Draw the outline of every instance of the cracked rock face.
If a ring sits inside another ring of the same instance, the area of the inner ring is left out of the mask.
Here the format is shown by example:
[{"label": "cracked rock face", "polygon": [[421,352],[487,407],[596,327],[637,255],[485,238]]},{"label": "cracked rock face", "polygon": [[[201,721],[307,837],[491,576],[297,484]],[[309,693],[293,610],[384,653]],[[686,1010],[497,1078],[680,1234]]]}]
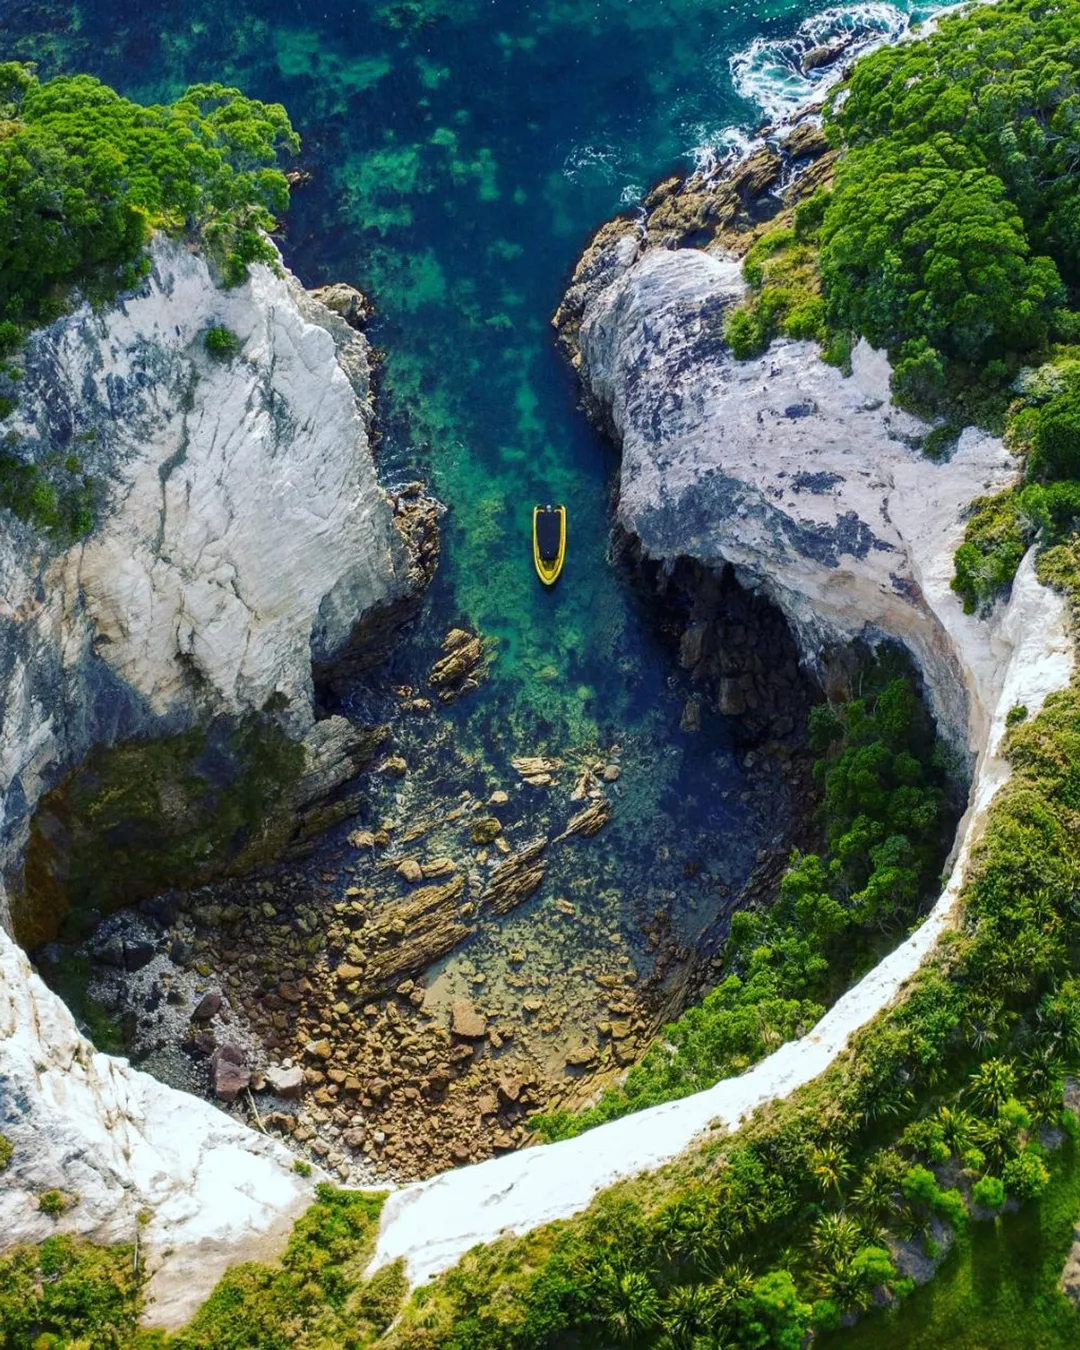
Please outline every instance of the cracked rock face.
[{"label": "cracked rock face", "polygon": [[[105,496],[91,536],[61,553],[7,512],[0,521],[0,869],[12,882],[20,864],[35,801],[96,744],[177,732],[212,719],[262,709],[271,697],[297,740],[314,733],[312,671],[347,651],[365,616],[385,610],[415,591],[419,579],[389,500],[377,482],[367,437],[371,411],[368,343],[345,320],[306,294],[292,277],[255,266],[247,283],[229,292],[217,289],[201,256],[161,238],[151,248],[152,272],[142,288],[101,313],[84,306],[29,339],[18,410],[4,423],[38,459],[49,453],[75,454]],[[206,352],[205,333],[220,324],[240,343],[237,355],[222,361]],[[326,725],[308,758],[326,760]]]},{"label": "cracked rock face", "polygon": [[618,518],[655,560],[689,556],[714,567],[731,562],[743,584],[767,594],[786,613],[807,664],[853,639],[891,636],[904,642],[919,664],[942,729],[958,746],[978,747],[985,731],[987,691],[999,659],[978,621],[963,614],[948,585],[966,507],[976,496],[1004,488],[1016,471],[999,441],[969,429],[948,462],[930,461],[918,448],[927,427],[889,404],[889,363],[863,343],[855,351],[851,377],[822,363],[815,343],[780,340],[757,360],[734,361],[722,339],[725,313],[744,293],[739,264],[689,249],[650,251],[628,267],[625,256],[612,253],[609,284],[587,301],[580,331],[581,373],[587,396],[623,445]]}]

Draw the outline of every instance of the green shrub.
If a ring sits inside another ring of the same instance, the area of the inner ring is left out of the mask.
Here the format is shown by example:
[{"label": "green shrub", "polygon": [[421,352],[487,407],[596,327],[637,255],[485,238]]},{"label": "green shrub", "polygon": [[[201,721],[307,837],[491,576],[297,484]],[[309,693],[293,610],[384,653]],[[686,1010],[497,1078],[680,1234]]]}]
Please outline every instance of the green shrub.
[{"label": "green shrub", "polygon": [[918,411],[944,407],[959,389],[981,383],[1000,388],[1027,352],[1040,353],[1051,339],[1073,341],[1075,315],[1064,307],[1066,288],[1080,280],[1080,133],[1069,111],[1076,96],[1080,63],[1073,40],[1080,14],[1077,0],[1049,9],[1038,0],[1007,0],[992,13],[977,10],[945,19],[925,40],[883,48],[860,61],[826,113],[830,138],[846,146],[818,230],[821,274],[830,326],[859,332],[895,357],[897,398]]},{"label": "green shrub", "polygon": [[1080,391],[1071,391],[1055,398],[1041,411],[1033,440],[1033,448],[1029,468],[1033,477],[1046,481],[1080,478]]},{"label": "green shrub", "polygon": [[226,362],[238,353],[240,346],[239,337],[224,325],[214,325],[205,332],[204,343],[207,353],[214,358]]},{"label": "green shrub", "polygon": [[292,1171],[296,1174],[306,1178],[312,1176],[312,1167],[310,1163],[301,1159],[295,1159],[292,1165]]},{"label": "green shrub", "polygon": [[1006,716],[1006,727],[1011,728],[1025,721],[1028,715],[1028,710],[1027,706],[1018,704],[1011,707]]},{"label": "green shrub", "polygon": [[985,612],[1012,581],[1027,549],[1035,536],[1036,524],[1024,510],[1021,495],[1017,490],[1011,489],[994,497],[979,498],[970,506],[963,544],[957,550],[954,560],[955,573],[950,586],[961,596],[966,613]]},{"label": "green shrub", "polygon": [[803,229],[784,226],[773,227],[754,242],[743,260],[743,274],[751,292],[743,302],[728,313],[725,323],[725,339],[736,359],[745,360],[760,354],[775,337],[782,335],[793,339],[822,341],[826,339],[824,302],[817,270],[816,247],[812,241],[813,212],[803,217]]},{"label": "green shrub", "polygon": [[141,252],[151,229],[198,233],[221,259],[229,281],[241,280],[248,262],[275,258],[263,235],[288,203],[288,183],[276,165],[280,150],[295,151],[299,144],[282,107],[245,98],[239,91],[216,84],[193,85],[173,105],[139,106],[89,76],[62,76],[40,84],[28,66],[0,64],[0,104],[6,107],[0,154],[0,306],[10,327],[1,334],[6,348],[15,342],[14,326],[48,320],[56,287],[78,283],[98,289],[132,284],[141,272]]},{"label": "green shrub", "polygon": [[406,1287],[400,1263],[385,1268],[368,1281],[363,1274],[372,1252],[385,1193],[342,1191],[321,1183],[316,1189],[316,1201],[297,1223],[279,1264],[271,1265],[246,1264],[228,1271],[190,1324],[168,1340],[169,1350],[289,1350],[299,1345],[326,1350],[367,1346],[383,1331],[396,1314]]},{"label": "green shrub", "polygon": [[1036,1152],[1029,1149],[1005,1163],[1002,1178],[1005,1188],[1010,1194],[1020,1200],[1032,1199],[1042,1194],[1049,1182],[1049,1172],[1043,1160]]},{"label": "green shrub", "polygon": [[141,1304],[140,1283],[134,1272],[133,1253],[130,1246],[98,1247],[61,1234],[46,1239],[39,1247],[18,1246],[0,1255],[0,1344],[11,1350],[118,1350],[132,1345]]},{"label": "green shrub", "polygon": [[998,1176],[986,1175],[976,1182],[972,1189],[972,1199],[975,1205],[981,1208],[993,1210],[1000,1209],[1005,1199],[1005,1189],[1003,1181]]},{"label": "green shrub", "polygon": [[51,1189],[38,1196],[38,1207],[41,1212],[53,1218],[59,1218],[77,1203],[77,1197],[68,1194],[58,1189]]},{"label": "green shrub", "polygon": [[14,1147],[8,1138],[4,1135],[0,1133],[0,1174],[9,1166],[14,1154]]}]

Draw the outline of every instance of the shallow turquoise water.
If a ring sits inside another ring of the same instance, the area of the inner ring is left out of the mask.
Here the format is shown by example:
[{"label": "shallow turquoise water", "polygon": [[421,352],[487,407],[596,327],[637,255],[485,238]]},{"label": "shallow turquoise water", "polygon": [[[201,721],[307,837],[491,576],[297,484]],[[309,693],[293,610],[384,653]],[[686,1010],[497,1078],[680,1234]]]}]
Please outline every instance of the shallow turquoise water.
[{"label": "shallow turquoise water", "polygon": [[[614,924],[637,946],[644,917],[671,903],[674,926],[692,941],[777,828],[767,798],[749,799],[727,721],[711,713],[696,737],[678,730],[686,693],[656,619],[607,561],[613,456],[577,411],[575,380],[557,353],[549,323],[583,243],[603,220],[636,203],[652,181],[715,150],[814,91],[792,66],[791,55],[849,28],[897,32],[906,19],[882,2],[823,12],[789,0],[728,4],[707,0],[406,0],[362,4],[189,0],[50,0],[0,7],[0,51],[40,62],[41,75],[85,69],[144,102],[170,97],[191,81],[220,80],[286,105],[304,143],[301,163],[313,181],[295,192],[282,241],[286,259],[306,284],[348,280],[373,295],[379,311],[370,336],[386,354],[380,377],[381,466],[388,483],[423,475],[446,505],[443,560],[416,637],[395,660],[394,680],[420,684],[446,628],[464,621],[496,641],[498,654],[487,685],[451,710],[457,765],[427,765],[433,791],[467,787],[479,794],[512,779],[512,754],[624,748],[614,821],[590,848],[588,865],[551,880],[597,910],[597,943]],[[532,504],[560,499],[569,507],[569,560],[557,590],[543,591],[533,574],[528,533]],[[528,926],[549,889],[504,927]]]}]

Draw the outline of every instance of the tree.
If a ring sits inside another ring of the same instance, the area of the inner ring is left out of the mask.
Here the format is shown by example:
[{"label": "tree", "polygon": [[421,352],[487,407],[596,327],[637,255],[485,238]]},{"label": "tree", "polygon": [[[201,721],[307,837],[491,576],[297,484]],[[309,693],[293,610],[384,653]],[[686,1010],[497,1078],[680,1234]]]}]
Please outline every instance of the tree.
[{"label": "tree", "polygon": [[740,1304],[739,1333],[741,1342],[750,1350],[800,1350],[810,1324],[811,1306],[800,1299],[792,1274],[786,1269],[776,1269],[760,1277],[754,1282],[751,1292]]},{"label": "tree", "polygon": [[9,109],[0,143],[0,308],[11,321],[47,317],[50,287],[107,279],[127,285],[136,280],[138,258],[152,229],[199,234],[219,256],[230,282],[243,279],[248,262],[275,258],[263,235],[288,203],[288,182],[277,165],[279,153],[296,151],[300,143],[280,105],[266,105],[219,84],[192,85],[174,104],[142,107],[88,76],[63,76],[40,84],[27,66],[0,65],[0,99]]},{"label": "tree", "polygon": [[851,1258],[859,1248],[862,1240],[858,1224],[844,1212],[823,1214],[815,1223],[812,1230],[810,1249],[815,1261],[825,1265],[834,1265]]}]

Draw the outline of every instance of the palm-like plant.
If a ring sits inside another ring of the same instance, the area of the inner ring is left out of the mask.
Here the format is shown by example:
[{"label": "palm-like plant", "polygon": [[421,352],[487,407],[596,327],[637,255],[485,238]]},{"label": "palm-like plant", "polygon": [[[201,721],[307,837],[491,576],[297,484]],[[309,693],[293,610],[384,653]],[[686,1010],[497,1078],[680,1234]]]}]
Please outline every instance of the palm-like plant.
[{"label": "palm-like plant", "polygon": [[831,1141],[811,1151],[810,1160],[811,1171],[823,1192],[835,1191],[838,1197],[842,1194],[843,1183],[853,1174],[853,1166],[839,1145]]},{"label": "palm-like plant", "polygon": [[960,1156],[970,1147],[973,1141],[976,1123],[969,1112],[959,1107],[946,1106],[941,1107],[938,1113],[938,1120],[941,1127],[943,1139],[953,1155]]},{"label": "palm-like plant", "polygon": [[982,1115],[992,1118],[996,1117],[1002,1106],[1015,1095],[1017,1078],[1015,1067],[1008,1061],[998,1058],[985,1060],[971,1077],[966,1089],[967,1097]]},{"label": "palm-like plant", "polygon": [[857,1222],[842,1211],[823,1214],[814,1224],[809,1248],[816,1260],[826,1265],[834,1265],[853,1256],[862,1244],[862,1236]]},{"label": "palm-like plant", "polygon": [[674,1346],[690,1350],[696,1338],[711,1332],[715,1319],[715,1307],[711,1289],[706,1285],[690,1284],[676,1287],[669,1292],[663,1304],[662,1320],[665,1331]]},{"label": "palm-like plant", "polygon": [[852,1199],[864,1224],[874,1228],[884,1224],[897,1207],[897,1195],[905,1166],[902,1159],[894,1154],[880,1155],[865,1169],[862,1181],[854,1193]]},{"label": "palm-like plant", "polygon": [[736,1262],[727,1266],[711,1285],[713,1304],[718,1316],[722,1317],[740,1301],[751,1295],[754,1283],[754,1275],[744,1263]]},{"label": "palm-like plant", "polygon": [[606,1330],[617,1341],[628,1344],[638,1340],[656,1327],[660,1319],[661,1301],[658,1293],[645,1272],[605,1263],[596,1276],[596,1302]]}]

